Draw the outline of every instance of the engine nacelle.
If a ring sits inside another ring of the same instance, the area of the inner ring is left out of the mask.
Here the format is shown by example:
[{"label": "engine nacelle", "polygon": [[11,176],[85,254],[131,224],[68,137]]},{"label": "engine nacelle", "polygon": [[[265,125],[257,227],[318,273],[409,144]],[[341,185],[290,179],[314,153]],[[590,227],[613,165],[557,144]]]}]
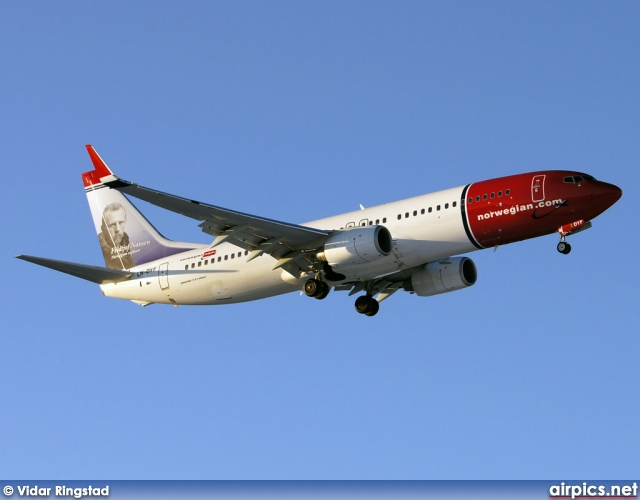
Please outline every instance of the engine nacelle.
[{"label": "engine nacelle", "polygon": [[327,262],[334,269],[340,269],[374,261],[389,255],[392,249],[392,238],[388,229],[380,225],[375,226],[363,226],[339,232],[328,239],[324,246],[323,251],[318,253],[318,258]]},{"label": "engine nacelle", "polygon": [[477,270],[474,262],[469,257],[457,257],[439,261],[435,261],[430,263],[413,273],[411,277],[404,281],[404,288],[406,291],[413,292],[420,296],[430,296],[462,289],[473,285],[477,279]]}]

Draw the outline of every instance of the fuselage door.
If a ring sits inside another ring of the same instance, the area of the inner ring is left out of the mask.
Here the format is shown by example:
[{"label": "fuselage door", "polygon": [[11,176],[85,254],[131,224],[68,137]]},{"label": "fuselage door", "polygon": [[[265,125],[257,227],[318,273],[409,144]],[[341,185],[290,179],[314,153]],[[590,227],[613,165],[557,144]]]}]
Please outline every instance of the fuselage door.
[{"label": "fuselage door", "polygon": [[159,266],[158,276],[159,278],[159,282],[161,290],[169,289],[169,279],[168,277],[169,271],[168,267],[170,263],[164,263]]},{"label": "fuselage door", "polygon": [[536,202],[545,201],[545,195],[544,186],[546,175],[535,175],[532,179],[532,201]]}]

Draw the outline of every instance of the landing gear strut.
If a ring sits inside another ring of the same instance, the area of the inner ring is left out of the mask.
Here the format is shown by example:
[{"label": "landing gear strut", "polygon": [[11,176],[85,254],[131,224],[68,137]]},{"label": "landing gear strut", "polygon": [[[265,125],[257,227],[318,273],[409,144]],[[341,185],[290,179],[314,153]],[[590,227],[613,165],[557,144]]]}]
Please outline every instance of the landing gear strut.
[{"label": "landing gear strut", "polygon": [[313,278],[308,280],[304,283],[303,290],[306,295],[320,300],[326,298],[332,288],[325,282],[315,278]]},{"label": "landing gear strut", "polygon": [[372,316],[376,315],[379,310],[379,302],[371,296],[367,294],[368,295],[361,296],[357,298],[355,304],[355,308],[358,313],[363,314],[367,316]]},{"label": "landing gear strut", "polygon": [[571,250],[571,246],[566,242],[566,236],[580,232],[590,228],[592,225],[590,221],[586,221],[583,219],[582,219],[563,225],[558,228],[558,232],[560,236],[560,241],[557,246],[557,251],[565,255],[569,254]]}]

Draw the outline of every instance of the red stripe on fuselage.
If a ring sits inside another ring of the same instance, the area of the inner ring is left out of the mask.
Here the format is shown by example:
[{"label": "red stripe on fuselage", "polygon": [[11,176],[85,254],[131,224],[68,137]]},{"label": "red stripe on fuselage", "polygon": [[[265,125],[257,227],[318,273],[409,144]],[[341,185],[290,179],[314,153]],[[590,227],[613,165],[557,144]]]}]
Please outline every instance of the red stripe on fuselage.
[{"label": "red stripe on fuselage", "polygon": [[484,247],[506,244],[556,232],[558,227],[580,219],[591,220],[608,208],[619,199],[622,193],[616,186],[594,180],[583,180],[579,182],[566,182],[565,179],[583,175],[577,172],[563,171],[542,171],[499,178],[472,184],[468,189],[465,204],[470,229],[473,237]]}]

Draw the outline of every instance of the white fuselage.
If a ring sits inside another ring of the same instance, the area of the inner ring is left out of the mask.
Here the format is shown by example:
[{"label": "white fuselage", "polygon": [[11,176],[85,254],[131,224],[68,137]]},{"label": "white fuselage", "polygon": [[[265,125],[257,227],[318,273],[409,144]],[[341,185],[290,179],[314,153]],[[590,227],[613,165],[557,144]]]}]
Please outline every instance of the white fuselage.
[{"label": "white fuselage", "polygon": [[[251,301],[298,290],[308,275],[296,278],[282,269],[273,269],[277,261],[266,254],[247,262],[248,252],[230,243],[222,243],[215,247],[215,255],[207,245],[133,268],[134,275],[129,280],[112,284],[101,285],[102,292],[109,297],[132,300],[142,304],[161,303],[180,305],[207,305]],[[333,230],[361,226],[382,225],[389,229],[393,239],[393,250],[389,255],[359,268],[358,276],[348,276],[348,281],[373,279],[432,261],[479,249],[470,242],[464,228],[460,200],[464,186],[450,189],[310,222],[302,225],[323,230]]]}]

